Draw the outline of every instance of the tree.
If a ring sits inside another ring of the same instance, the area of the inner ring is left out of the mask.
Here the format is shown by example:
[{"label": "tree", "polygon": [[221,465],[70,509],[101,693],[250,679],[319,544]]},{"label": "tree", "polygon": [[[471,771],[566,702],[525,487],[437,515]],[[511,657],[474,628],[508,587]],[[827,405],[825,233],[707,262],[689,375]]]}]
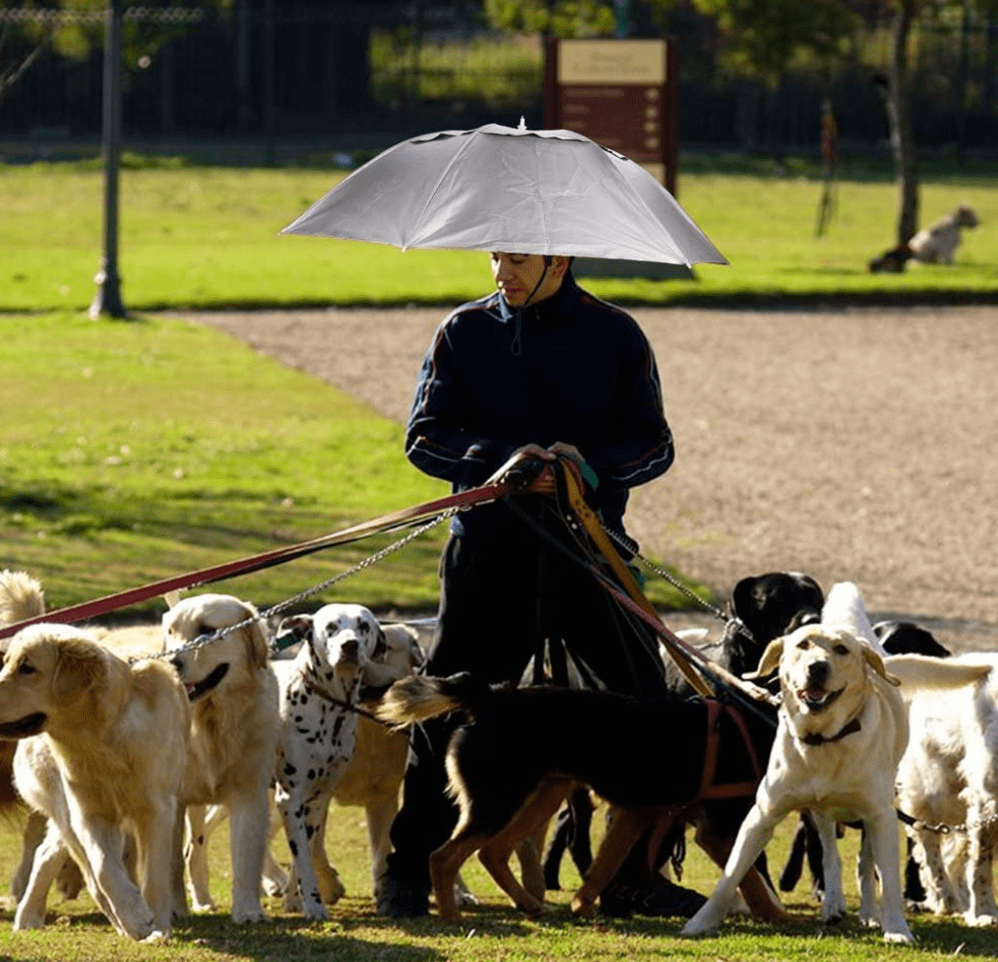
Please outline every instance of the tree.
[{"label": "tree", "polygon": [[[910,43],[913,26],[921,16],[938,15],[948,9],[968,10],[971,6],[994,11],[998,6],[994,0],[808,0],[807,4],[794,0],[690,0],[698,10],[713,17],[720,30],[722,63],[732,72],[752,75],[772,83],[795,55],[806,52],[832,62],[843,55],[845,41],[856,27],[861,14],[889,13],[891,28],[889,55],[883,73],[873,78],[882,94],[888,122],[898,190],[897,244],[905,244],[918,229],[919,207],[919,185],[911,110],[910,67]],[[673,6],[676,0],[644,0],[658,8]]]}]

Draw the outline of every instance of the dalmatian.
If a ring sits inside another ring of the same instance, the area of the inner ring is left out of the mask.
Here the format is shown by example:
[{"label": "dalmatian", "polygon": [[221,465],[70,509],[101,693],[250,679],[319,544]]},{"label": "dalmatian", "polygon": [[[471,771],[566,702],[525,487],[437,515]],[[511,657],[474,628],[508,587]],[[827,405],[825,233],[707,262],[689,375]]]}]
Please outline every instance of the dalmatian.
[{"label": "dalmatian", "polygon": [[355,751],[359,714],[354,710],[360,699],[365,670],[385,652],[385,633],[372,613],[360,604],[327,604],[312,615],[295,615],[282,620],[279,634],[292,632],[303,639],[299,652],[280,674],[280,728],[275,777],[275,800],[282,818],[292,858],[291,876],[285,894],[286,904],[294,904],[300,894],[302,912],[308,919],[323,920],[330,918],[324,902],[334,901],[339,879],[317,876],[328,863],[324,853],[312,852],[322,846],[322,828],[329,802]]}]

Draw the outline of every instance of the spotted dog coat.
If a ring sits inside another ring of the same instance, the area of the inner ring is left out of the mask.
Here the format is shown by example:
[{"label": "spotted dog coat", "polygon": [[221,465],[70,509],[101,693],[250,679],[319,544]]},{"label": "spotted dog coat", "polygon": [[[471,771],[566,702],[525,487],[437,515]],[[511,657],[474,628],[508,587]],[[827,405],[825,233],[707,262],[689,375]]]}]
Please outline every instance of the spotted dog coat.
[{"label": "spotted dog coat", "polygon": [[281,679],[280,707],[281,729],[277,757],[275,799],[282,816],[292,857],[292,870],[285,898],[292,899],[300,891],[302,914],[311,919],[328,919],[324,901],[334,901],[342,889],[337,890],[337,879],[324,876],[325,857],[314,858],[312,849],[322,844],[321,827],[334,789],[346,770],[356,746],[358,715],[350,706],[358,705],[364,671],[385,647],[385,634],[370,610],[356,604],[329,604],[312,615],[297,615],[282,622],[281,634],[290,630],[303,636],[304,645]]}]

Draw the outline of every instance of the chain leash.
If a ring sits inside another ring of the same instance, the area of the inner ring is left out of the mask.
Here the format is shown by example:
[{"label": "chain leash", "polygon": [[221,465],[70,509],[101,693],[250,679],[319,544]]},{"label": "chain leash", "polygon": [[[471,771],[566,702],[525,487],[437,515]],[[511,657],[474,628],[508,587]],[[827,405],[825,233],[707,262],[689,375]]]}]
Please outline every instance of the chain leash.
[{"label": "chain leash", "polygon": [[638,551],[634,550],[633,545],[629,545],[623,536],[603,525],[604,531],[617,545],[636,558],[651,571],[664,579],[683,595],[722,621],[729,622],[736,619],[731,619],[720,609],[701,598],[690,588],[665,569],[656,565]]},{"label": "chain leash", "polygon": [[[415,528],[400,539],[357,563],[348,569],[332,577],[242,621],[199,636],[180,648],[152,656],[129,659],[132,662],[151,657],[166,659],[174,657],[178,651],[188,652],[197,650],[223,638],[233,632],[272,617],[343,580],[376,564],[457,513],[459,508],[451,508],[441,513],[427,522]],[[272,652],[276,654],[293,644],[297,639],[276,638],[270,645]]]}]

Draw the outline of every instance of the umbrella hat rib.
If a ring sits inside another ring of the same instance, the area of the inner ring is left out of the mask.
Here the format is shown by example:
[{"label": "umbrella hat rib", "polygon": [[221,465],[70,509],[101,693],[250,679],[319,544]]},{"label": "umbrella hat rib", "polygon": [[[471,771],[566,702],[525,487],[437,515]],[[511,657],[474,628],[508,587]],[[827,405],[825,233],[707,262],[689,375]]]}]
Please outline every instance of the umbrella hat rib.
[{"label": "umbrella hat rib", "polygon": [[[427,213],[441,189],[443,184],[448,180],[451,173],[471,148],[476,131],[461,132],[456,136],[464,136],[465,140],[451,157],[428,195],[420,213],[415,222],[414,235],[419,234],[419,228],[424,224]],[[408,245],[403,242],[402,251],[406,250]]]}]

